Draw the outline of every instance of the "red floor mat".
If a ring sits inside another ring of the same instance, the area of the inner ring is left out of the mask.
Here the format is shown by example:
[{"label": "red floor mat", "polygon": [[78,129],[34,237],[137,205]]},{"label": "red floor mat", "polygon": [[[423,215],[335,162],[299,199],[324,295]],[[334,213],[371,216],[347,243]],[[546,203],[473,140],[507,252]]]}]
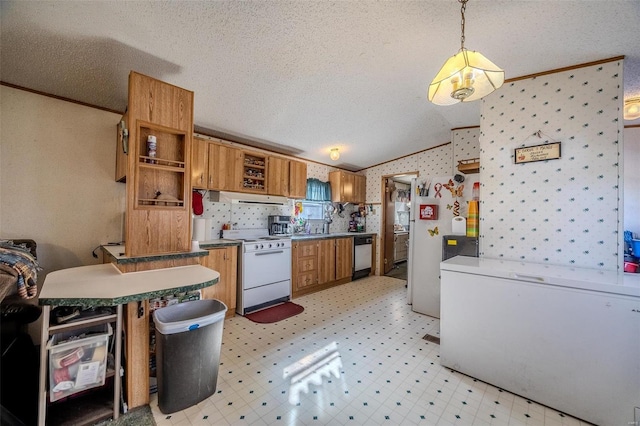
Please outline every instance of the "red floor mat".
[{"label": "red floor mat", "polygon": [[268,308],[249,314],[245,315],[246,318],[257,323],[274,323],[294,316],[304,311],[303,307],[297,304],[290,302],[285,302],[285,303]]}]

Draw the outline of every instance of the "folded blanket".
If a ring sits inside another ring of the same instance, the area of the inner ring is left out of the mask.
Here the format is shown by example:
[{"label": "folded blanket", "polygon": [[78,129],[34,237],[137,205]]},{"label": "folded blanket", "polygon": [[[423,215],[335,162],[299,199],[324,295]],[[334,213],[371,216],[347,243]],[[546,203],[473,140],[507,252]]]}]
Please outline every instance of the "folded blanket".
[{"label": "folded blanket", "polygon": [[25,299],[31,299],[37,295],[37,271],[43,269],[39,265],[26,246],[16,245],[11,241],[0,241],[0,271],[2,287],[2,291],[11,294],[6,288],[11,288],[7,286],[16,285],[18,295]]}]

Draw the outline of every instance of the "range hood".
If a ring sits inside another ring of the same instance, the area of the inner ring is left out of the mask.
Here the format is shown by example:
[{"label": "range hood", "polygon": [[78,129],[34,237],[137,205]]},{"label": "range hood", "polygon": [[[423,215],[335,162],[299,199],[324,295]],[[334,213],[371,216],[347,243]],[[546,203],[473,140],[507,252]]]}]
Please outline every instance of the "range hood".
[{"label": "range hood", "polygon": [[250,205],[266,205],[283,206],[288,205],[288,201],[287,197],[279,196],[246,193],[219,191],[210,191],[210,201],[228,203]]}]

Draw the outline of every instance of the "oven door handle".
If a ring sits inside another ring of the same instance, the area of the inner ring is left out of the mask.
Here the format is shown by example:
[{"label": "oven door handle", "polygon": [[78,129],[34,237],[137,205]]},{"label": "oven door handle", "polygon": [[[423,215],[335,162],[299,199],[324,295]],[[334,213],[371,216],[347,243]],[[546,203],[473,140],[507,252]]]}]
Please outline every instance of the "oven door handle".
[{"label": "oven door handle", "polygon": [[257,256],[262,256],[266,255],[275,254],[283,253],[285,251],[281,250],[277,250],[279,251],[260,252],[254,254]]}]

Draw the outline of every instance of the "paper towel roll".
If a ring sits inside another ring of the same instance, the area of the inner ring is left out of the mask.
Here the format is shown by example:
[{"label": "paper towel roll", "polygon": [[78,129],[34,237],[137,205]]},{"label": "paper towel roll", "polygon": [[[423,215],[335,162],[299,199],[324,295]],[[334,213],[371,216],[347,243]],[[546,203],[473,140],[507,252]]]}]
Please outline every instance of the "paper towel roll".
[{"label": "paper towel roll", "polygon": [[197,217],[193,219],[193,234],[192,241],[205,241],[206,233],[205,234],[206,228],[206,219]]},{"label": "paper towel roll", "polygon": [[452,220],[452,232],[450,232],[454,235],[466,235],[466,220],[464,217],[460,216],[455,216]]},{"label": "paper towel roll", "polygon": [[213,220],[212,218],[208,218],[206,219],[205,220],[205,236],[204,241],[208,241],[212,240],[212,232]]}]

